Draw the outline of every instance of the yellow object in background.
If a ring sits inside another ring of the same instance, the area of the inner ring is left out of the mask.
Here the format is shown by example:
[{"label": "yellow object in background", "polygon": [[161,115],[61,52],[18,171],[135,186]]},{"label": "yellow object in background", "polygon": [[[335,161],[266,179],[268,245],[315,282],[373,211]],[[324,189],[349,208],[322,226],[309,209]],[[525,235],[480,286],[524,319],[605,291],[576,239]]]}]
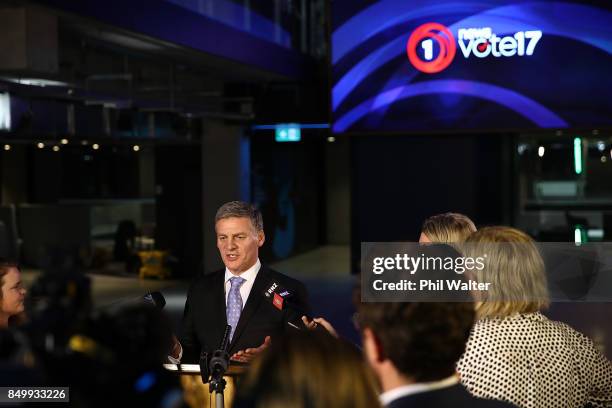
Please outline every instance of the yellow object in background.
[{"label": "yellow object in background", "polygon": [[171,270],[166,266],[169,253],[168,251],[152,250],[148,250],[146,251],[139,251],[138,254],[142,265],[139,270],[139,276],[142,280],[147,277],[156,277],[161,279],[165,279],[171,277]]}]

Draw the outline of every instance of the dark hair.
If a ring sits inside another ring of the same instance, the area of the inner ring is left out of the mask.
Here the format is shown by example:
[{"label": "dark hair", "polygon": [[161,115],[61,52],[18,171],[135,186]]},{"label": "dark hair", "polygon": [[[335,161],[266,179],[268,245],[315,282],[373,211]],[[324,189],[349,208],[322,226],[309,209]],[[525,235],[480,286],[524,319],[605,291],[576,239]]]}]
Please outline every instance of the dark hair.
[{"label": "dark hair", "polygon": [[243,217],[249,218],[254,228],[258,231],[263,231],[263,218],[261,212],[252,204],[241,201],[231,201],[222,205],[217,211],[215,218],[215,223],[222,219],[234,217],[242,218]]},{"label": "dark hair", "polygon": [[389,359],[400,372],[418,382],[429,382],[445,378],[455,373],[455,364],[463,353],[475,316],[474,305],[470,303],[362,303],[359,312],[359,322],[362,329],[369,328],[380,341],[385,358]]},{"label": "dark hair", "polygon": [[380,406],[375,387],[375,380],[356,347],[348,342],[334,338],[328,334],[314,331],[302,331],[273,340],[272,345],[257,358],[243,377],[238,390],[235,408],[374,408]]}]

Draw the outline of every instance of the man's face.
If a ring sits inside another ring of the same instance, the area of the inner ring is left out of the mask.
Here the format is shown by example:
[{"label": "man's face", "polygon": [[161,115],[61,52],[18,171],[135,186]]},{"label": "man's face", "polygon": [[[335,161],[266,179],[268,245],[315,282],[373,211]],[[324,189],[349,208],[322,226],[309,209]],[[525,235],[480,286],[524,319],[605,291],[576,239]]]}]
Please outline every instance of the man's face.
[{"label": "man's face", "polygon": [[248,217],[231,217],[217,221],[215,227],[217,239],[217,246],[224,264],[232,273],[237,275],[243,273],[256,263],[258,256],[258,249],[263,245],[265,238],[263,231],[257,231]]},{"label": "man's face", "polygon": [[2,279],[3,283],[1,289],[2,290],[1,309],[2,313],[7,314],[10,316],[18,314],[24,311],[24,302],[26,291],[22,285],[20,274],[17,268],[11,267],[8,273],[6,273]]}]

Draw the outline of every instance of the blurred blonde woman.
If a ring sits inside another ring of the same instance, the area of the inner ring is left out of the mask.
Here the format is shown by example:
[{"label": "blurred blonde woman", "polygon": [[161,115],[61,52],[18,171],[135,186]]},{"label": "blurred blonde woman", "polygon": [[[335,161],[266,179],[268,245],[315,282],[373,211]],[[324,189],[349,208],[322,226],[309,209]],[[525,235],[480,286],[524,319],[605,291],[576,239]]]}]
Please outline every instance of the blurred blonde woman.
[{"label": "blurred blonde woman", "polygon": [[235,407],[247,408],[373,408],[380,407],[373,375],[366,366],[361,353],[351,344],[333,337],[325,333],[314,331],[303,331],[276,340],[259,358],[255,360],[241,382]]},{"label": "blurred blonde woman", "polygon": [[0,329],[7,328],[11,325],[18,323],[23,319],[24,307],[24,303],[26,291],[21,280],[21,275],[17,263],[0,259],[0,283],[1,287],[0,294]]},{"label": "blurred blonde woman", "polygon": [[458,213],[449,212],[432,216],[424,221],[419,239],[419,243],[456,243],[465,241],[469,235],[477,230],[475,225],[471,219],[465,215]]},{"label": "blurred blonde woman", "polygon": [[469,236],[464,247],[464,256],[478,257],[487,254],[484,270],[475,272],[472,277],[481,282],[491,282],[490,289],[477,296],[477,321],[469,338],[465,352],[457,365],[463,385],[475,396],[507,401],[517,406],[534,408],[553,407],[577,408],[589,403],[595,407],[612,405],[612,364],[596,350],[591,340],[563,323],[550,320],[540,312],[548,306],[549,301],[544,263],[534,241],[523,232],[509,227],[485,227]]},{"label": "blurred blonde woman", "polygon": [[[444,243],[451,244],[464,242],[468,236],[477,230],[473,221],[465,215],[460,213],[446,212],[448,213],[439,214],[429,217],[424,221],[419,239],[419,243]],[[331,334],[337,337],[338,335],[334,327],[325,319],[321,317],[318,317],[309,322],[306,318],[303,318],[305,326],[313,330],[318,324],[322,326]],[[361,301],[359,298],[353,303],[357,304]]]}]

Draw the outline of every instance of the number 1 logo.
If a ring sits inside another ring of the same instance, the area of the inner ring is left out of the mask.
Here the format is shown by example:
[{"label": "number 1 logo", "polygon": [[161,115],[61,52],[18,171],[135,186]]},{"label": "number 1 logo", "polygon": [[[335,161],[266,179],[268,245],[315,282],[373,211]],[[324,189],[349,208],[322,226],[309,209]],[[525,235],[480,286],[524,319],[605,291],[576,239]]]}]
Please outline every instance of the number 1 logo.
[{"label": "number 1 logo", "polygon": [[[436,73],[441,71],[448,67],[454,59],[456,52],[456,46],[455,39],[448,28],[438,23],[427,23],[416,28],[410,36],[407,43],[406,50],[409,60],[416,69],[425,73]],[[439,51],[437,56],[434,59],[434,40],[438,45]],[[422,47],[424,60],[417,54],[417,47]]]}]

